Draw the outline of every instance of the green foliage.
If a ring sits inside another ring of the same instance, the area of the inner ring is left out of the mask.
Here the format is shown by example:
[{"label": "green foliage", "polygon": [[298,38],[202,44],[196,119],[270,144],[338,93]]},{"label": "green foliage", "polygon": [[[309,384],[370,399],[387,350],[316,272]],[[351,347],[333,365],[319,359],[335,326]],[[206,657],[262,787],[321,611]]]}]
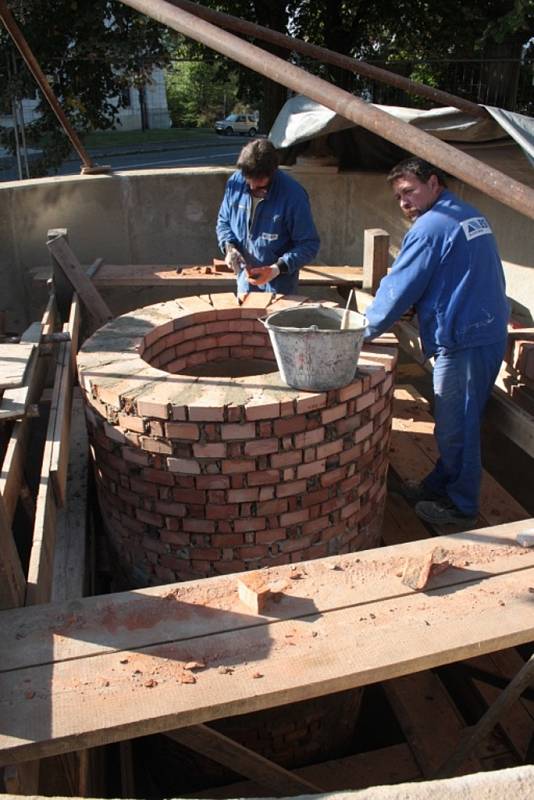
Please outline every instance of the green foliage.
[{"label": "green foliage", "polygon": [[219,62],[213,61],[176,61],[166,72],[167,99],[173,127],[211,127],[215,121],[233,109],[238,97],[238,77],[236,71],[222,70]]},{"label": "green foliage", "polygon": [[[120,3],[109,0],[95,0],[90,3],[74,0],[11,0],[8,4],[16,21],[68,118],[79,134],[92,129],[114,128],[121,105],[121,88],[143,85],[154,66],[164,66],[168,59],[169,35],[160,25]],[[41,98],[39,109],[43,116],[26,128],[26,143],[43,148],[43,158],[32,169],[34,175],[44,174],[49,168],[57,167],[70,150],[70,145],[45,99]],[[36,83],[21,59],[10,37],[2,26],[0,32],[0,47],[3,57],[0,61],[0,102],[3,108],[10,108],[11,98],[34,97],[36,92]],[[4,130],[1,136],[2,144],[13,150],[13,133]]]}]

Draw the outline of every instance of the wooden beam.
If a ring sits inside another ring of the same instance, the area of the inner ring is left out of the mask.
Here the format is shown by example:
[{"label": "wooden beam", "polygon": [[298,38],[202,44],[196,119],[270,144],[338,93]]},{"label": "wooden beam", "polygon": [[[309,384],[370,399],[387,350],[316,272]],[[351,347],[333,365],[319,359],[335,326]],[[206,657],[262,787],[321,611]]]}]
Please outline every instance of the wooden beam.
[{"label": "wooden beam", "polygon": [[364,291],[368,291],[375,294],[382,279],[387,273],[389,262],[389,234],[384,230],[376,228],[374,229],[365,229],[364,234],[363,277],[362,287]]},{"label": "wooden beam", "polygon": [[289,771],[206,725],[197,725],[167,732],[168,737],[254,781],[260,785],[267,787],[275,796],[290,796],[313,793],[320,793],[324,791],[313,783]]},{"label": "wooden beam", "polygon": [[81,597],[85,594],[86,581],[87,527],[87,496],[89,463],[88,454],[88,444],[84,413],[84,405],[80,391],[76,389],[72,403],[72,421],[70,431],[70,440],[67,491],[65,504],[58,512],[51,598],[51,602],[60,602]]},{"label": "wooden beam", "polygon": [[26,582],[19,556],[2,496],[0,495],[0,610],[23,605],[26,586]]},{"label": "wooden beam", "polygon": [[34,350],[35,345],[22,343],[14,344],[10,344],[0,343],[0,389],[10,389],[19,387],[24,383],[24,379],[30,358]]},{"label": "wooden beam", "polygon": [[502,717],[519,698],[525,689],[534,684],[534,654],[524,665],[489,709],[470,731],[463,741],[453,752],[437,773],[437,778],[444,778],[456,775],[460,767],[465,761],[472,751],[493,729]]},{"label": "wooden beam", "polygon": [[89,277],[88,277],[74,253],[67,243],[63,234],[47,240],[47,246],[56,261],[72,285],[97,325],[102,325],[111,319],[113,315]]}]

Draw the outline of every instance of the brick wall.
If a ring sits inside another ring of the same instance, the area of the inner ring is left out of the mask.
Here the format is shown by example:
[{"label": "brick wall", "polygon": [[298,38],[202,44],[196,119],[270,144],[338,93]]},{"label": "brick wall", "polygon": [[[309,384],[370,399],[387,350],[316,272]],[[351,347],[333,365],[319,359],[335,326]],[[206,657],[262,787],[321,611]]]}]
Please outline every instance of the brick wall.
[{"label": "brick wall", "polygon": [[[85,343],[78,357],[80,384],[83,388],[99,498],[108,534],[124,571],[133,585],[156,584],[294,562],[378,545],[385,493],[395,347],[365,347],[360,359],[358,374],[350,386],[318,394],[290,389],[281,382],[267,333],[257,318],[278,309],[304,302],[306,298],[282,298],[255,293],[238,306],[235,296],[222,294],[171,301],[131,312],[103,327]],[[227,361],[249,363],[249,374],[236,377],[210,375],[210,368]],[[273,372],[254,375],[254,361],[273,361]]]}]

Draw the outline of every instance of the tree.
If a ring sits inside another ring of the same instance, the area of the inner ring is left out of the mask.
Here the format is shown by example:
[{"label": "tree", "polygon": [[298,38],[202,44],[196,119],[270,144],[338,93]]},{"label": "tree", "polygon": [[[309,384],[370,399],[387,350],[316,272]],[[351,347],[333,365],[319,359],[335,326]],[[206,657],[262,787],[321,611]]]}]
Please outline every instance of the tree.
[{"label": "tree", "polygon": [[210,127],[229,110],[233,110],[238,101],[238,82],[237,71],[222,69],[221,62],[213,60],[178,60],[173,62],[166,72],[167,101],[173,125],[177,127]]},{"label": "tree", "polygon": [[[90,3],[79,0],[11,0],[9,6],[30,47],[74,127],[81,136],[89,130],[115,127],[118,112],[123,103],[121,92],[126,86],[143,87],[154,66],[164,66],[168,60],[169,44],[173,37],[160,25],[119,2],[96,0]],[[43,114],[39,120],[26,126],[27,144],[42,148],[42,158],[32,164],[33,175],[44,175],[51,168],[57,168],[70,151],[70,143],[45,100],[41,99],[38,110]],[[13,98],[32,97],[36,94],[36,84],[4,28],[0,26],[0,45],[3,57],[0,61],[0,102],[3,108],[8,109]],[[14,152],[14,131],[6,128],[1,134],[2,144]]]}]

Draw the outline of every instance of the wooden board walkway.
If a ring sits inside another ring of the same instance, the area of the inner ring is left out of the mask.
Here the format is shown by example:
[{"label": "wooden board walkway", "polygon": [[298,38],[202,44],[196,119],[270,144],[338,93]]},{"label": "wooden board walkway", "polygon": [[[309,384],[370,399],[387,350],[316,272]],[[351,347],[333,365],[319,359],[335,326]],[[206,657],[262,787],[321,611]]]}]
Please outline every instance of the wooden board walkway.
[{"label": "wooden board walkway", "polygon": [[[0,664],[0,764],[12,763],[195,724],[373,683],[534,640],[531,590],[534,586],[534,552],[516,545],[515,534],[534,524],[532,520],[441,538],[440,543],[450,551],[456,566],[434,579],[426,592],[414,593],[400,582],[404,559],[434,547],[434,539],[301,564],[297,578],[291,566],[271,570],[274,578],[288,582],[281,600],[262,616],[253,616],[239,604],[235,577],[216,578],[140,591],[84,599],[73,605],[46,605],[0,613],[0,633],[4,646]],[[206,666],[195,670],[187,665],[194,661]]]}]

